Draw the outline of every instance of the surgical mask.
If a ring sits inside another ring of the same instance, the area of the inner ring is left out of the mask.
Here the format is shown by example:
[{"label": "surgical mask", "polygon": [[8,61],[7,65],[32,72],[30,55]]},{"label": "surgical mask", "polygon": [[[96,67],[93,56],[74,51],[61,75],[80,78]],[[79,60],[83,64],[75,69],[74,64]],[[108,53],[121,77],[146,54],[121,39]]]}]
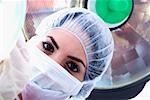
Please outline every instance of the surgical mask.
[{"label": "surgical mask", "polygon": [[69,73],[60,65],[56,62],[41,51],[35,46],[35,45],[39,39],[38,36],[36,36],[32,38],[27,44],[28,49],[30,54],[30,62],[32,66],[32,72],[31,81],[35,83],[36,85],[42,89],[45,89],[49,91],[51,90],[56,91],[63,92],[61,93],[69,96],[76,95],[80,90],[83,85],[83,83],[78,80]]}]

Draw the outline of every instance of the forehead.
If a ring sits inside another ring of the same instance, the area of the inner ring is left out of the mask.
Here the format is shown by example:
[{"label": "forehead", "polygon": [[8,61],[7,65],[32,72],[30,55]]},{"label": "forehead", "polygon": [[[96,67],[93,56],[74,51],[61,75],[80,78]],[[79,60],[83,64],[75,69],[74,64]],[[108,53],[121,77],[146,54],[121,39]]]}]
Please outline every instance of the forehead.
[{"label": "forehead", "polygon": [[53,29],[48,32],[47,35],[53,36],[53,37],[59,46],[61,50],[65,50],[62,52],[66,53],[64,52],[69,53],[71,53],[73,55],[78,56],[86,54],[84,52],[84,50],[81,44],[79,39],[74,35],[72,35],[74,34],[70,32],[63,29],[57,28],[55,29]]}]

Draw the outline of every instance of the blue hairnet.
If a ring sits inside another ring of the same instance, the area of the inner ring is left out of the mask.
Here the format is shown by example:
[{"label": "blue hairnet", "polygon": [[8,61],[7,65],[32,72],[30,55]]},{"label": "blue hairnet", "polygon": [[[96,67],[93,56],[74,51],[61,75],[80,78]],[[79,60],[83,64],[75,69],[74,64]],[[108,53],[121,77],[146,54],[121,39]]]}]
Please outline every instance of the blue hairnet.
[{"label": "blue hairnet", "polygon": [[99,80],[108,67],[108,66],[110,63],[112,57],[114,46],[112,35],[108,28],[100,18],[95,14],[85,9],[81,8],[69,8],[71,9],[66,9],[56,12],[56,13],[49,16],[43,20],[35,32],[40,35],[43,34],[44,34],[53,28],[61,28],[67,31],[68,31],[78,38],[84,49],[86,55],[87,61],[87,69],[84,78],[85,85],[83,87],[80,92],[80,95],[86,94],[85,98],[89,93],[84,93],[92,90],[95,83],[95,80]]}]

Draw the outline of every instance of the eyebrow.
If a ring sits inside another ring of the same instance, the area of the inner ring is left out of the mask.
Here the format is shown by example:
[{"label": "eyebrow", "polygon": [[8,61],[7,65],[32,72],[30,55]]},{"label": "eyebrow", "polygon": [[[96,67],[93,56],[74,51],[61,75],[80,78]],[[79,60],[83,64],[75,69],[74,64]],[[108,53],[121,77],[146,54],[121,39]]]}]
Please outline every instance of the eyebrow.
[{"label": "eyebrow", "polygon": [[55,40],[52,36],[46,36],[49,37],[56,48],[59,49],[59,47]]},{"label": "eyebrow", "polygon": [[81,63],[81,65],[82,63],[85,68],[85,65],[82,60],[76,57],[70,56],[66,56],[69,58],[73,60],[77,60],[76,61]]}]

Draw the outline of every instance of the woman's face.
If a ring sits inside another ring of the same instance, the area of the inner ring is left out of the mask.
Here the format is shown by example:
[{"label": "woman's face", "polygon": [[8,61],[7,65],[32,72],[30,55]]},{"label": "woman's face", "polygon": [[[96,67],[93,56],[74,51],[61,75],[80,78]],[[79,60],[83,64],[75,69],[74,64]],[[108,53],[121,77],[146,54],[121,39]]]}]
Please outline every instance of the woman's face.
[{"label": "woman's face", "polygon": [[38,43],[37,47],[42,51],[48,56],[54,60],[58,63],[72,75],[78,79],[78,80],[83,81],[86,69],[86,58],[84,50],[80,42],[73,34],[61,29],[53,29],[43,36],[39,43]]}]

